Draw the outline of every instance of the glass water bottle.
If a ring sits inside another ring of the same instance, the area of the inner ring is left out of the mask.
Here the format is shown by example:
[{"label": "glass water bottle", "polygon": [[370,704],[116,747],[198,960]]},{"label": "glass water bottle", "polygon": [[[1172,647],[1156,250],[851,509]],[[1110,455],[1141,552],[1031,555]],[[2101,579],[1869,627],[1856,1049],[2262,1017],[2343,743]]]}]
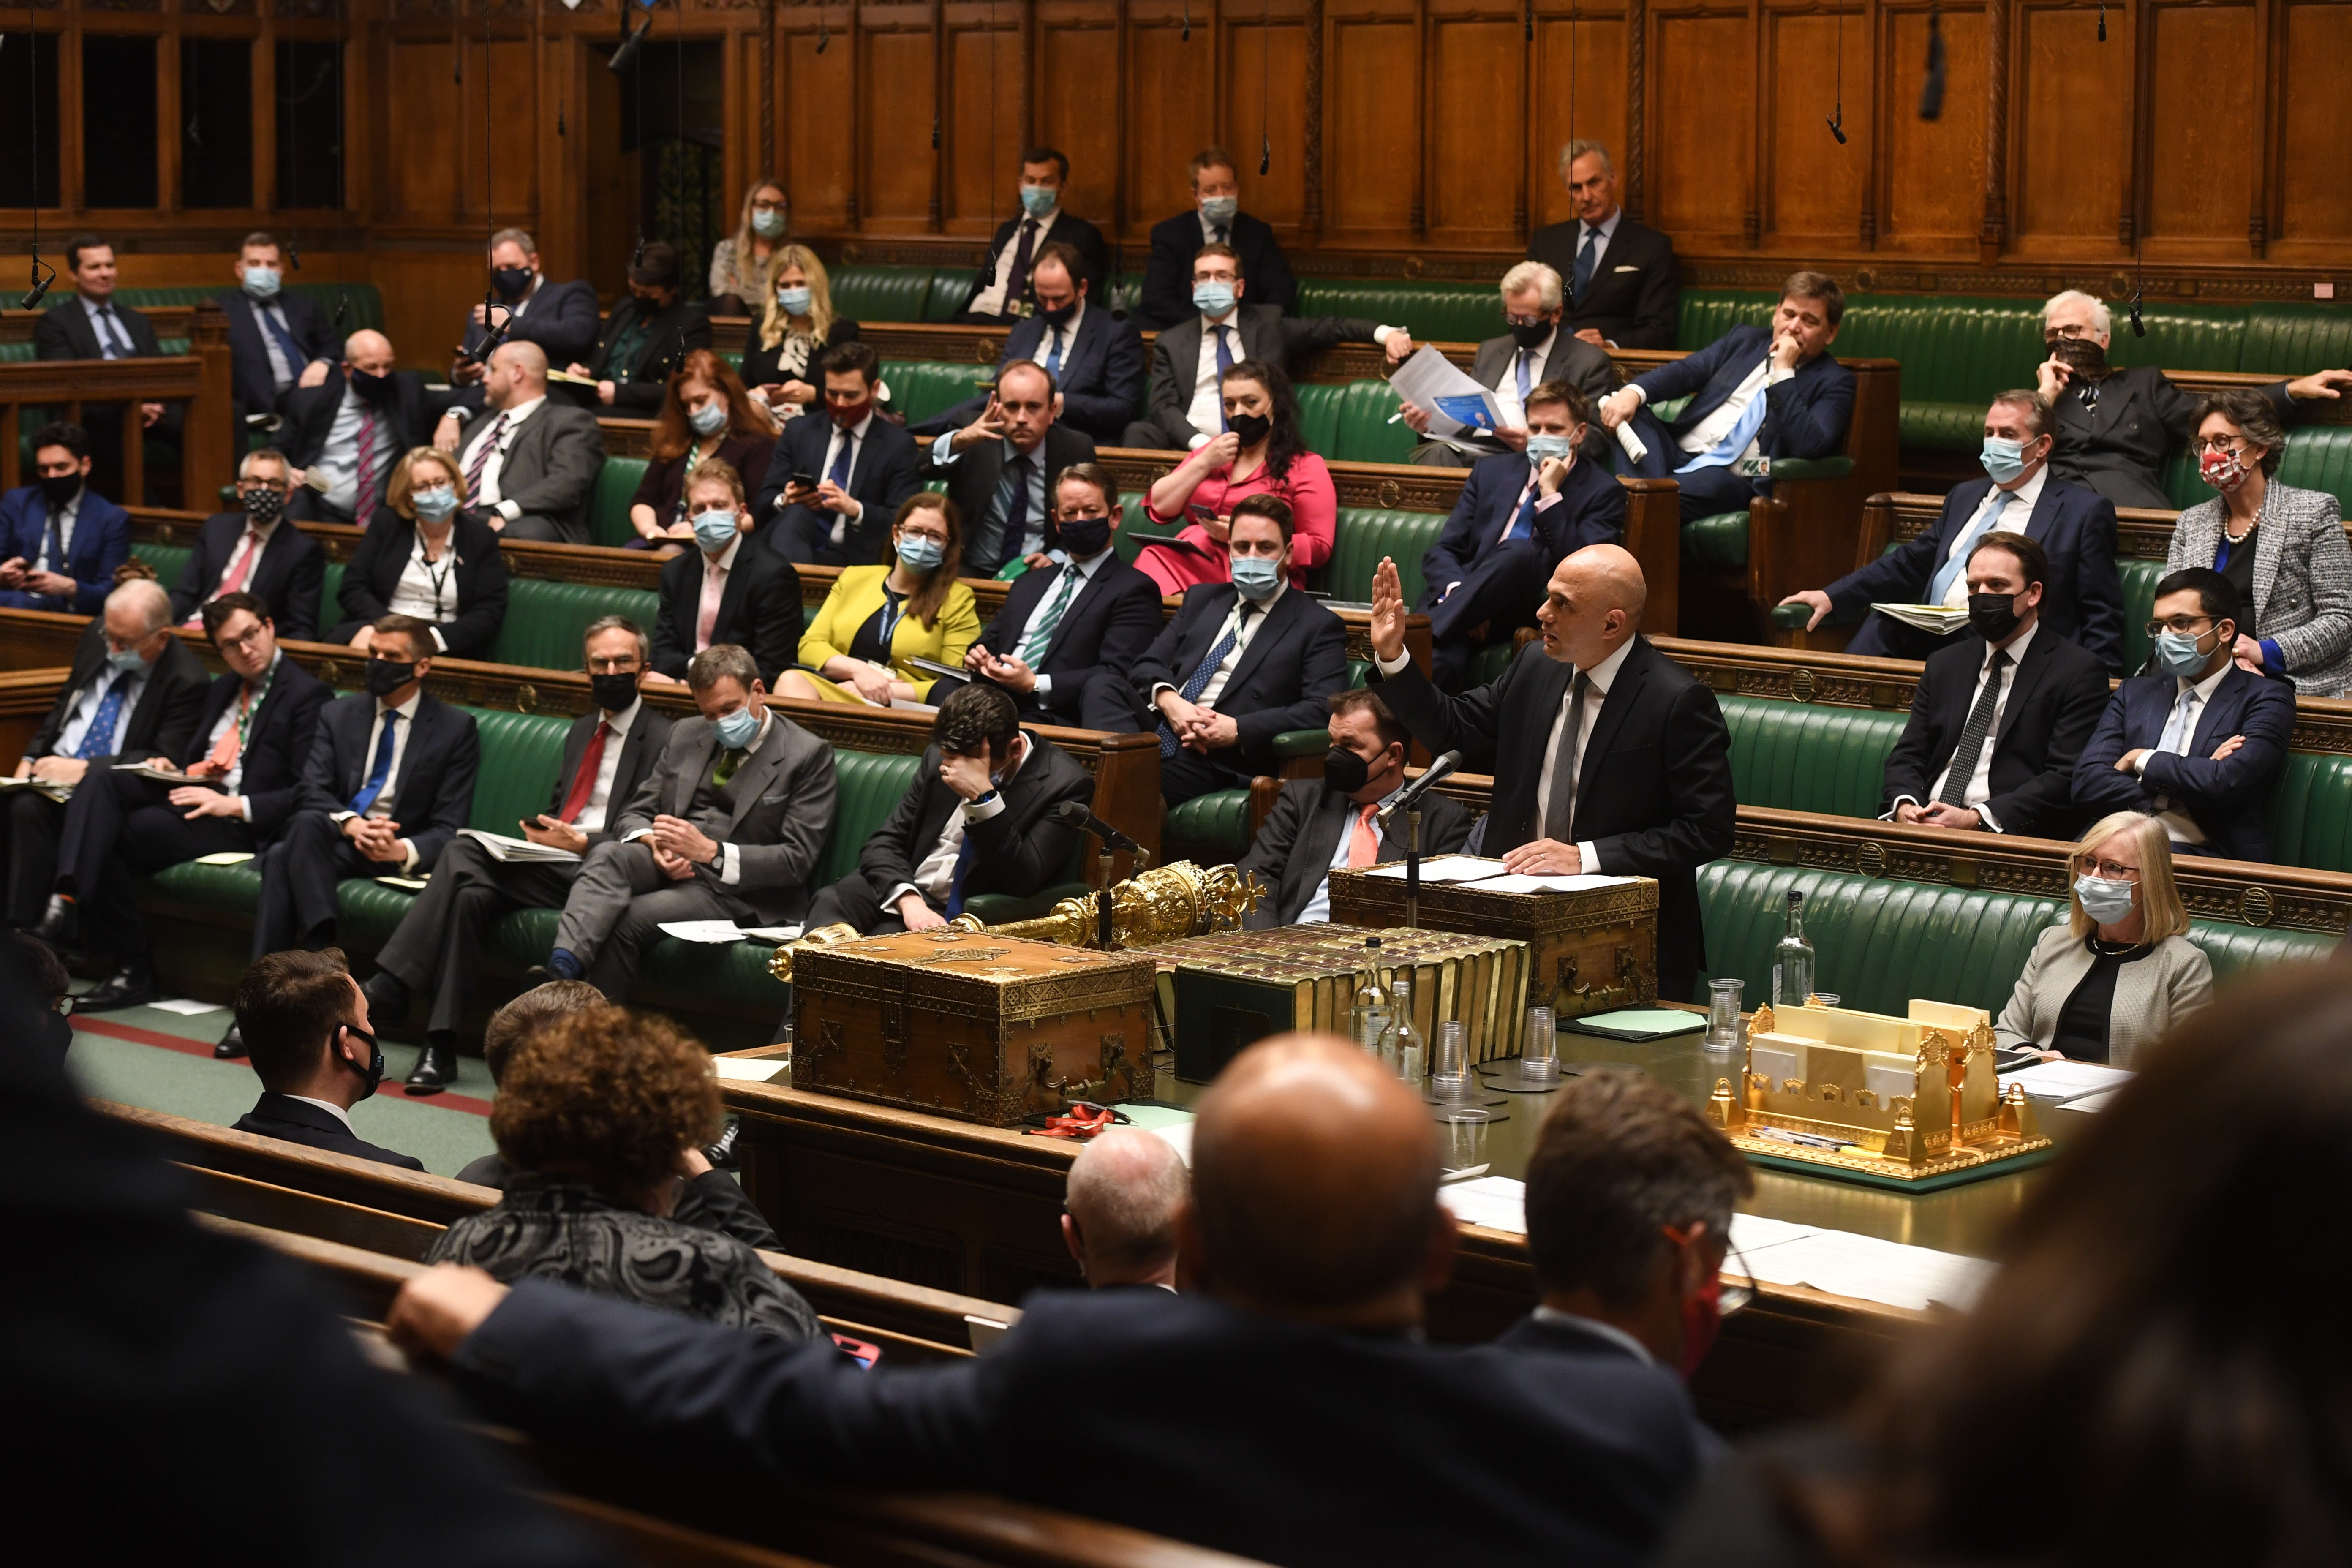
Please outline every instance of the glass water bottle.
[{"label": "glass water bottle", "polygon": [[1804,895],[1794,890],[1787,894],[1786,932],[1775,950],[1775,1006],[1802,1006],[1813,993],[1815,975],[1815,950],[1804,934],[1801,911]]},{"label": "glass water bottle", "polygon": [[1351,1037],[1369,1054],[1381,1057],[1389,1047],[1394,1001],[1381,983],[1380,972],[1381,939],[1375,935],[1365,940],[1365,970],[1357,988],[1351,1008]]},{"label": "glass water bottle", "polygon": [[1392,1013],[1391,1024],[1381,1054],[1404,1083],[1418,1089],[1427,1074],[1427,1042],[1413,1022],[1410,977],[1402,968],[1394,973],[1391,983]]}]

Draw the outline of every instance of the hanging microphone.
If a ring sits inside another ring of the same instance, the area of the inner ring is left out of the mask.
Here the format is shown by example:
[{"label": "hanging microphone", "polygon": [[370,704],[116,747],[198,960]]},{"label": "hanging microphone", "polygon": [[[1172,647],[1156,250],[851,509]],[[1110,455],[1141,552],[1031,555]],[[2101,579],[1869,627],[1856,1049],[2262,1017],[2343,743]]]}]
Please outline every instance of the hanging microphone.
[{"label": "hanging microphone", "polygon": [[1931,7],[1926,70],[1918,113],[1920,120],[1930,121],[1939,120],[1946,89],[1946,68],[1944,42],[1940,30],[1939,9]]},{"label": "hanging microphone", "polygon": [[820,29],[818,40],[814,53],[821,56],[825,50],[829,43],[829,20],[821,8],[820,15]]},{"label": "hanging microphone", "polygon": [[1839,144],[1843,145],[1849,141],[1842,127],[1842,104],[1838,106],[1836,113],[1826,121],[1834,138]]},{"label": "hanging microphone", "polygon": [[20,303],[19,309],[30,310],[46,295],[54,280],[56,274],[54,267],[41,261],[37,255],[33,258],[30,275],[31,288]]},{"label": "hanging microphone", "polygon": [[1190,33],[1189,0],[1184,0],[1181,27],[1180,35],[1180,43],[1189,43]]},{"label": "hanging microphone", "polygon": [[2107,27],[2105,19],[2104,0],[2098,9],[2096,37],[2102,44],[2107,40]]},{"label": "hanging microphone", "polygon": [[616,74],[624,74],[635,65],[636,56],[652,25],[653,18],[649,9],[639,25],[630,31],[607,62],[608,69]]},{"label": "hanging microphone", "polygon": [[1262,146],[1260,174],[1262,177],[1270,172],[1270,137],[1262,132]]},{"label": "hanging microphone", "polygon": [[1097,816],[1085,805],[1076,802],[1065,802],[1056,808],[1056,816],[1065,826],[1091,834],[1102,839],[1113,848],[1129,852],[1143,858],[1149,854],[1136,840]]},{"label": "hanging microphone", "polygon": [[1410,811],[1417,805],[1422,796],[1458,767],[1463,754],[1457,750],[1445,752],[1434,759],[1417,779],[1405,785],[1391,803],[1378,813],[1384,829],[1394,816]]}]

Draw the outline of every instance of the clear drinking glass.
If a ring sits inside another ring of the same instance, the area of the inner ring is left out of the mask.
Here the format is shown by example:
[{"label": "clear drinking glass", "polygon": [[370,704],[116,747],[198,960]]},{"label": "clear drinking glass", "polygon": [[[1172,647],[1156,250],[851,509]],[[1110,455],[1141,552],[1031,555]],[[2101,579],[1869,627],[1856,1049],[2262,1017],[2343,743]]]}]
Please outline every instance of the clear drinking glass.
[{"label": "clear drinking glass", "polygon": [[1559,1068],[1558,1047],[1554,1010],[1547,1005],[1528,1008],[1526,1037],[1521,1061],[1521,1079],[1528,1083],[1547,1083],[1557,1080]]},{"label": "clear drinking glass", "polygon": [[1708,1022],[1703,1047],[1710,1053],[1728,1053],[1739,1049],[1744,1024],[1741,1016],[1744,982],[1738,978],[1718,978],[1711,981]]},{"label": "clear drinking glass", "polygon": [[1465,1098],[1471,1090],[1474,1074],[1468,1059],[1465,1025],[1458,1020],[1439,1023],[1435,1056],[1433,1065],[1432,1088],[1440,1098],[1453,1100]]}]

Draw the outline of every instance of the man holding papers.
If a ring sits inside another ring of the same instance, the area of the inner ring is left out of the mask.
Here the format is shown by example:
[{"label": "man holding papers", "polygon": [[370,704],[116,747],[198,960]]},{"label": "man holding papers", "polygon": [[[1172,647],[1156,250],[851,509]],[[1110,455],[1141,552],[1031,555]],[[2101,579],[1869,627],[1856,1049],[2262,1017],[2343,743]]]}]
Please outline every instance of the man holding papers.
[{"label": "man holding papers", "polygon": [[[201,607],[204,627],[228,669],[207,689],[194,731],[174,755],[134,752],[110,767],[90,769],[66,809],[55,893],[37,935],[62,948],[79,939],[92,954],[116,960],[110,973],[78,1002],[82,1012],[106,1011],[144,1004],[159,994],[150,944],[135,902],[134,878],[210,854],[257,852],[273,842],[292,812],[300,772],[311,751],[318,717],[332,694],[325,684],[280,654],[267,604],[250,592],[220,595]],[[176,784],[147,776],[150,771],[184,773]]]},{"label": "man holding papers", "polygon": [[1937,526],[1821,590],[1801,591],[1782,602],[1811,606],[1809,629],[1833,617],[1842,623],[1867,617],[1845,649],[1848,653],[1922,660],[1966,635],[1961,626],[1940,637],[1871,609],[1874,605],[1926,605],[1974,613],[1967,564],[1977,542],[1991,532],[2021,533],[2042,546],[2049,565],[2039,615],[2045,630],[2085,648],[2113,675],[2123,675],[2123,594],[2116,563],[2116,521],[2114,503],[2092,489],[2056,479],[2048,472],[2053,425],[2050,405],[2037,392],[2018,389],[1997,396],[1985,416],[1981,458],[1988,479],[1963,482],[1949,491]]},{"label": "man holding papers", "polygon": [[637,684],[648,667],[648,637],[634,624],[615,615],[593,621],[583,635],[584,655],[595,705],[571,725],[548,811],[519,826],[521,840],[463,830],[443,853],[427,885],[377,957],[377,972],[363,986],[373,1023],[385,1030],[404,1020],[413,992],[431,992],[424,1046],[404,1084],[409,1095],[436,1094],[455,1079],[459,1030],[485,945],[495,922],[512,909],[564,905],[588,848],[611,839],[607,826],[644,783],[670,738],[671,721],[643,704]]}]

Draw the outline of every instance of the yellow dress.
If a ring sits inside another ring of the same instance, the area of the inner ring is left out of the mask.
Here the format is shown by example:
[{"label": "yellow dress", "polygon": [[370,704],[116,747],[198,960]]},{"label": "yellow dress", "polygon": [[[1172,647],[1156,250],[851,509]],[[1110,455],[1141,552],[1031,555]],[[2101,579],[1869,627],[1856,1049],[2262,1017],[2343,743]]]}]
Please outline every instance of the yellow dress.
[{"label": "yellow dress", "polygon": [[[907,662],[916,656],[950,666],[961,666],[969,647],[979,638],[982,629],[972,588],[960,579],[952,584],[933,625],[927,627],[911,613],[899,617],[890,638],[890,665],[896,678],[912,684],[919,700],[926,700],[934,679]],[[849,657],[857,632],[887,602],[883,584],[891,568],[886,564],[845,568],[805,630],[799,647],[799,662],[817,671],[832,658]],[[851,703],[865,701],[853,689],[813,673],[807,677],[825,700]]]}]

